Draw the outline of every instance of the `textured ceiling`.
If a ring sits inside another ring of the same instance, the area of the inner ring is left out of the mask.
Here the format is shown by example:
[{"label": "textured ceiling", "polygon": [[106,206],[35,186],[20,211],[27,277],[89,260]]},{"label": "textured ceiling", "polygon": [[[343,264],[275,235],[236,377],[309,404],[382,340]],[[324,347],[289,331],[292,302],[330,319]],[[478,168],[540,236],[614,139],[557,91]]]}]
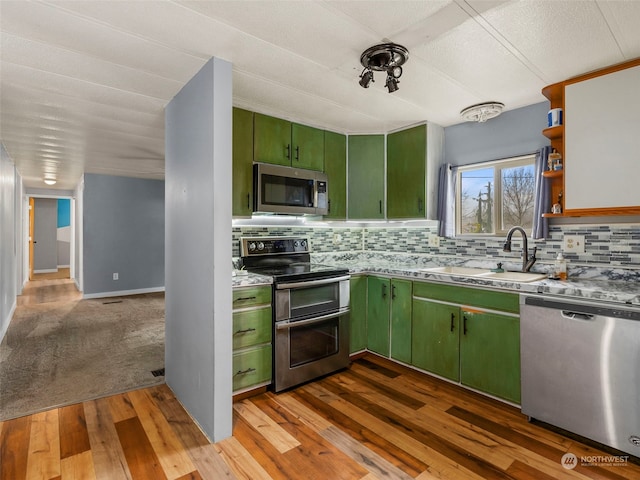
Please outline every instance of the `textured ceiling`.
[{"label": "textured ceiling", "polygon": [[[460,123],[459,111],[470,104],[491,100],[504,102],[508,110],[544,101],[542,87],[582,73],[640,56],[640,1],[531,1],[451,0],[388,1],[46,1],[36,2],[1,0],[0,5],[0,138],[28,187],[46,187],[41,180],[48,172],[59,180],[54,188],[73,189],[84,172],[155,178],[164,176],[164,106],[212,55],[233,62],[234,105],[343,133],[383,132],[426,120],[445,126]],[[411,52],[397,91],[390,95],[384,87],[384,75],[378,72],[370,89],[359,87],[360,55],[369,46],[390,40],[403,45]]]}]

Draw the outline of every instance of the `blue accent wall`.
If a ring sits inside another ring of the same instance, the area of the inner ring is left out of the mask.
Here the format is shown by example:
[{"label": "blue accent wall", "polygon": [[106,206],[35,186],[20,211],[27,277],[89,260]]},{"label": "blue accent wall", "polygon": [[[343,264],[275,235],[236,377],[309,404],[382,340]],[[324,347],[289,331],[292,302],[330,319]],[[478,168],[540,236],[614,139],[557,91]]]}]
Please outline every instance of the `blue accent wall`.
[{"label": "blue accent wall", "polygon": [[57,228],[60,228],[70,226],[70,199],[58,199],[57,210]]}]

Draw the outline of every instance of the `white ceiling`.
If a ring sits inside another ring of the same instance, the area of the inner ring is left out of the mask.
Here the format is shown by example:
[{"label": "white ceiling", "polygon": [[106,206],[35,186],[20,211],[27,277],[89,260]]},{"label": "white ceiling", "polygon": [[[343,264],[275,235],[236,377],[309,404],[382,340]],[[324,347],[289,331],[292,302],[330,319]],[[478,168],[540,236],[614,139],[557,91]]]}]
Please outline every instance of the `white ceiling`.
[{"label": "white ceiling", "polygon": [[[0,1],[1,109],[0,137],[28,187],[45,187],[42,180],[46,172],[58,178],[55,188],[73,189],[84,172],[152,178],[164,178],[164,107],[212,55],[233,62],[233,105],[344,133],[384,132],[426,120],[445,126],[460,123],[459,111],[468,105],[491,100],[503,102],[508,110],[544,101],[541,87],[598,68],[640,57],[640,1],[545,1],[457,0],[303,1]],[[390,40],[406,46],[410,53],[397,93],[386,93],[383,73],[376,73],[375,82],[366,90],[358,85],[360,54],[370,46]]]}]

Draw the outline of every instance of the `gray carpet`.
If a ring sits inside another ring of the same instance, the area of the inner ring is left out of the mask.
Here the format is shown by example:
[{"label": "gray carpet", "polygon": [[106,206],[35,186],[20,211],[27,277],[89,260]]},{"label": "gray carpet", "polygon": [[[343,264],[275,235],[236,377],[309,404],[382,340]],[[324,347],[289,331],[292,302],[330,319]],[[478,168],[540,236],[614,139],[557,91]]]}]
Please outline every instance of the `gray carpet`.
[{"label": "gray carpet", "polygon": [[55,302],[18,307],[0,348],[0,422],[57,406],[66,405],[164,382],[164,376],[155,376],[150,372],[164,368],[164,294],[147,294],[118,298],[83,300],[72,302]]}]

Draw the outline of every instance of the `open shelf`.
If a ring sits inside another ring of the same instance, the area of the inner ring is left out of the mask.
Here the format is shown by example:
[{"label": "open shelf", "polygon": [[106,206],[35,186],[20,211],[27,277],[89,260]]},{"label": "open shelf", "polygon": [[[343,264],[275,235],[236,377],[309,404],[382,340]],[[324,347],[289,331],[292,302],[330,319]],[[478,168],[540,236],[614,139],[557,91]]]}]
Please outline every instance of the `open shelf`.
[{"label": "open shelf", "polygon": [[549,127],[544,129],[542,132],[544,136],[552,140],[555,140],[562,139],[564,135],[564,127],[565,126],[561,125],[559,126]]},{"label": "open shelf", "polygon": [[559,178],[563,176],[564,172],[563,170],[555,170],[553,171],[544,171],[542,172],[542,176],[546,178]]}]

